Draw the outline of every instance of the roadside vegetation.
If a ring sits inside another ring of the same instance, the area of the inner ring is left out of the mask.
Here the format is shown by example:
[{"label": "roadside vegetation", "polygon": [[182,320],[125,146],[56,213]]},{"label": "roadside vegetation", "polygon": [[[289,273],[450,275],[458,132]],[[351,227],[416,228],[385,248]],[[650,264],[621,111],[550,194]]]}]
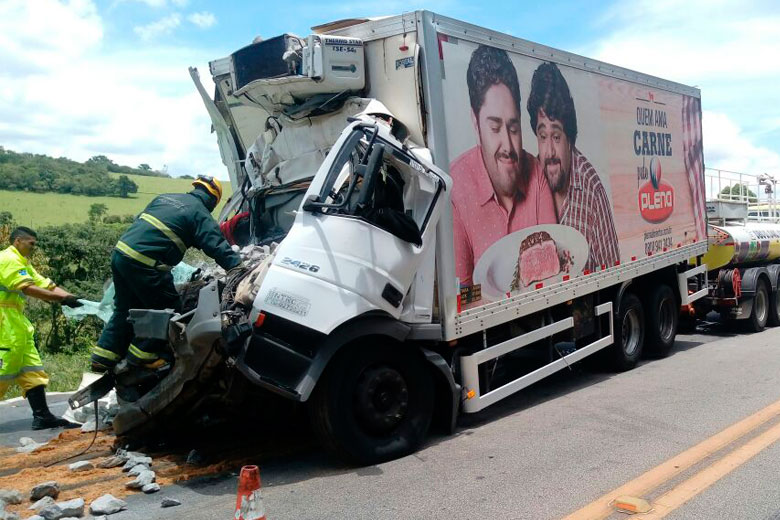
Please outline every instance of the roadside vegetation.
[{"label": "roadside vegetation", "polygon": [[[43,226],[58,225],[69,223],[84,223],[89,217],[90,208],[96,204],[102,204],[107,208],[103,217],[124,222],[138,214],[156,195],[168,192],[185,192],[191,189],[191,180],[180,178],[137,176],[130,177],[138,186],[138,191],[127,198],[78,195],[68,194],[0,190],[0,211],[10,212],[14,217],[17,224],[31,227],[35,229]],[[224,193],[223,202],[231,194],[230,183],[223,183]],[[120,174],[110,174],[111,178]],[[219,207],[214,214],[218,214]]]},{"label": "roadside vegetation", "polygon": [[[18,225],[30,226],[38,232],[38,246],[31,261],[38,271],[73,293],[93,301],[99,301],[111,278],[110,255],[119,237],[150,200],[160,193],[189,191],[192,179],[174,178],[150,175],[130,175],[138,190],[126,198],[108,196],[96,197],[66,193],[0,190],[0,249],[7,247],[11,230]],[[25,313],[35,327],[35,341],[51,380],[48,391],[61,391],[74,390],[80,381],[82,373],[88,369],[89,351],[98,338],[104,323],[92,315],[80,321],[66,320],[60,306],[28,298]],[[8,399],[21,395],[21,390],[14,384],[3,398]],[[119,172],[106,172],[108,179],[116,179],[126,174]],[[225,201],[230,193],[230,185],[225,183]],[[0,180],[5,176],[0,163]]]}]

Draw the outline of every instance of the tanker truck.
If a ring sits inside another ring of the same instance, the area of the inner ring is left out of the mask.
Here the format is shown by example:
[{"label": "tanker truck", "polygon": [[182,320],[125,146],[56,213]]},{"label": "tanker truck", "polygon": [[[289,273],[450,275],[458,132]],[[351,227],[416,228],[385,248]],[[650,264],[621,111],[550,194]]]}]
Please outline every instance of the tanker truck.
[{"label": "tanker truck", "polygon": [[209,94],[195,68],[189,71],[211,119],[234,192],[219,219],[243,222],[248,231],[236,246],[265,252],[231,277],[202,277],[189,286],[183,314],[138,310],[134,315],[136,335],[158,338],[160,317],[176,361],[172,373],[137,401],[125,404],[113,423],[118,435],[131,435],[180,423],[174,414],[191,413],[208,401],[227,407],[250,394],[255,404],[273,396],[304,406],[322,444],[348,460],[365,465],[415,452],[432,425],[452,433],[459,415],[475,413],[591,355],[619,371],[633,368],[642,355],[666,356],[675,342],[680,307],[707,296],[707,240],[700,93],[698,89],[558,50],[423,10],[397,16],[343,20],[316,27],[306,38],[289,34],[255,42],[208,64],[215,91]]},{"label": "tanker truck", "polygon": [[687,308],[688,315],[701,318],[711,311],[718,312],[724,321],[741,323],[748,331],[759,332],[767,326],[780,326],[779,284],[780,267],[780,211],[776,198],[776,180],[767,174],[754,175],[713,169],[706,172],[707,190],[714,195],[707,200],[709,249],[702,259],[708,270],[708,294]]}]

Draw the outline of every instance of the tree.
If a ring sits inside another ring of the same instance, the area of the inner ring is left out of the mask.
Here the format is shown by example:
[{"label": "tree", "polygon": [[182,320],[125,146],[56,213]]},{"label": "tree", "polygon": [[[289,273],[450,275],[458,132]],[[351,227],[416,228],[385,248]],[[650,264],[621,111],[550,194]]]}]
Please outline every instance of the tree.
[{"label": "tree", "polygon": [[89,218],[91,222],[97,222],[107,213],[108,209],[106,205],[101,203],[95,203],[90,206],[90,208],[88,212]]},{"label": "tree", "polygon": [[757,201],[757,195],[744,184],[738,183],[723,188],[720,193],[723,198],[729,200],[743,200],[746,196],[749,201],[753,202]]},{"label": "tree", "polygon": [[129,193],[137,193],[138,187],[136,183],[128,178],[126,175],[121,175],[118,180],[118,184],[119,196],[123,198],[127,198]]},{"label": "tree", "polygon": [[149,164],[143,163],[138,166],[139,171],[140,170],[147,171],[151,171],[152,169]]}]

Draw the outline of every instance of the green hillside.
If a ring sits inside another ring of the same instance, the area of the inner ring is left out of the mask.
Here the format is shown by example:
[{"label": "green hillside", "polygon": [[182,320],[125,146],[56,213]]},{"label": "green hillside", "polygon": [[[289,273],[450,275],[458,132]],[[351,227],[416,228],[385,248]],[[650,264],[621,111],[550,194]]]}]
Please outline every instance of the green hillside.
[{"label": "green hillside", "polygon": [[[134,215],[140,212],[153,197],[161,193],[174,192],[185,192],[190,190],[192,180],[175,178],[129,175],[127,176],[138,185],[138,193],[131,195],[127,198],[96,196],[98,197],[53,193],[41,193],[0,190],[0,211],[11,211],[16,223],[34,228],[43,226],[88,221],[88,210],[92,204],[101,203],[108,207],[107,215]],[[232,194],[230,185],[226,180],[223,184],[224,191],[223,202]],[[111,177],[120,175],[112,173]]]}]

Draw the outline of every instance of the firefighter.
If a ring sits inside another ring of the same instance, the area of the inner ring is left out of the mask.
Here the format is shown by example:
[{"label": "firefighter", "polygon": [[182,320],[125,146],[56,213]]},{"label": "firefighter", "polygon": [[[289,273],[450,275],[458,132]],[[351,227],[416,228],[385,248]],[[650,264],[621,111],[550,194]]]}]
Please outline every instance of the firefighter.
[{"label": "firefighter", "polygon": [[113,315],[105,326],[91,356],[92,370],[96,372],[113,371],[121,360],[126,359],[126,365],[136,371],[159,374],[170,368],[171,359],[162,340],[143,340],[133,341],[134,333],[128,318],[130,309],[167,309],[180,310],[180,300],[174,285],[171,268],[178,264],[189,247],[199,248],[227,271],[241,265],[241,258],[227,243],[211,213],[220,201],[222,194],[221,182],[211,177],[199,176],[193,183],[194,189],[188,193],[164,194],[153,199],[118,241],[111,257],[111,264],[115,291]]},{"label": "firefighter", "polygon": [[45,391],[49,381],[34,343],[34,327],[24,315],[25,295],[49,302],[54,302],[71,307],[81,307],[77,297],[57,286],[53,281],[38,274],[29,261],[37,242],[37,235],[31,228],[18,227],[11,232],[10,239],[11,245],[0,252],[0,400],[14,380],[20,386],[33,412],[32,430],[39,430],[59,427],[72,428],[80,426],[55,416],[48,409]]}]

